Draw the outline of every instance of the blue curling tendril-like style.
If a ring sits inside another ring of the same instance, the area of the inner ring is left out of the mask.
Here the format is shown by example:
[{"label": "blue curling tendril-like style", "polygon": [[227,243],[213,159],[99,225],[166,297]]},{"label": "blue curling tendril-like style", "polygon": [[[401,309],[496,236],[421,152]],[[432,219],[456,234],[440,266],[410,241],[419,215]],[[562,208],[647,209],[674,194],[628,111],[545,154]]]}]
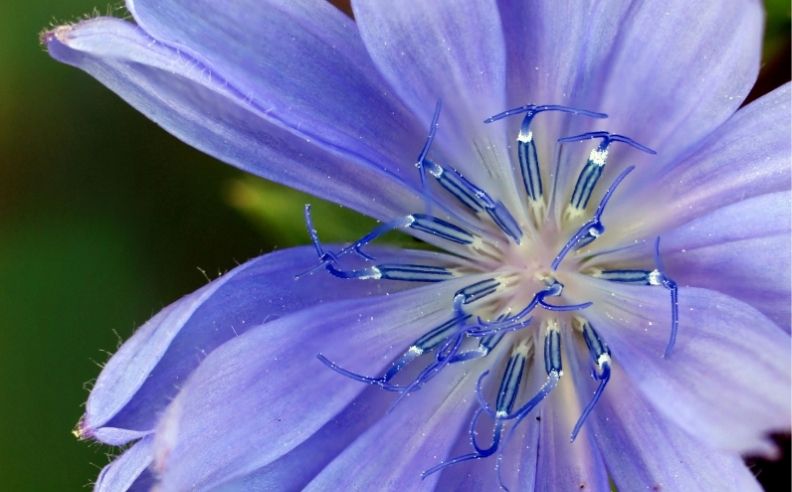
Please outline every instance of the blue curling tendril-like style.
[{"label": "blue curling tendril-like style", "polygon": [[[594,302],[558,303],[547,299],[564,297],[564,285],[556,277],[566,258],[590,245],[606,232],[603,217],[609,202],[636,166],[626,166],[610,184],[601,197],[592,215],[577,226],[549,263],[548,274],[540,279],[544,286],[536,291],[521,309],[484,316],[478,313],[487,305],[490,312],[501,294],[511,291],[509,281],[498,275],[483,278],[457,290],[449,301],[449,317],[417,339],[380,376],[366,376],[346,369],[323,354],[316,355],[323,364],[344,377],[399,394],[391,408],[402,402],[404,397],[422,388],[447,367],[486,358],[507,340],[512,340],[512,352],[502,370],[493,406],[487,401],[485,382],[494,369],[485,369],[477,379],[475,393],[478,405],[471,418],[468,433],[472,451],[443,461],[426,469],[421,476],[426,477],[458,464],[497,455],[495,463],[500,488],[509,490],[501,476],[504,449],[520,425],[557,387],[562,377],[562,330],[557,321],[547,322],[542,344],[546,377],[544,383],[531,394],[525,383],[531,361],[536,355],[537,333],[528,329],[536,324],[537,312],[569,313],[585,343],[592,362],[591,376],[597,385],[570,433],[570,440],[575,441],[611,379],[612,354],[605,341],[584,316]],[[437,135],[442,104],[437,103],[427,137],[415,161],[426,209],[382,224],[349,245],[336,251],[327,250],[320,241],[312,220],[310,205],[305,208],[305,223],[320,264],[304,276],[320,269],[342,279],[401,281],[431,283],[458,278],[466,272],[450,265],[381,263],[365,250],[368,245],[390,231],[401,230],[449,248],[468,248],[472,254],[490,254],[506,244],[520,245],[526,232],[506,205],[454,169],[430,159],[432,145]],[[540,211],[545,204],[540,160],[531,125],[537,114],[551,111],[595,119],[607,118],[603,113],[553,104],[537,105],[530,104],[513,108],[487,118],[484,123],[491,124],[516,115],[523,115],[518,137],[517,158],[527,200]],[[584,213],[602,175],[610,145],[617,141],[644,153],[655,154],[653,150],[628,137],[603,131],[592,131],[556,140],[561,144],[597,139],[601,140],[581,170],[568,204],[578,215]],[[669,292],[671,303],[670,337],[663,356],[669,358],[675,344],[679,324],[678,287],[668,274],[660,256],[660,237],[654,240],[654,269],[598,269],[592,276],[605,281],[645,286],[661,286]],[[472,217],[449,214],[432,193],[432,181],[449,195]],[[478,439],[484,416],[491,422],[491,441],[483,447]],[[405,369],[421,363],[406,381],[400,381]],[[492,230],[499,230],[506,241],[492,241]]]}]

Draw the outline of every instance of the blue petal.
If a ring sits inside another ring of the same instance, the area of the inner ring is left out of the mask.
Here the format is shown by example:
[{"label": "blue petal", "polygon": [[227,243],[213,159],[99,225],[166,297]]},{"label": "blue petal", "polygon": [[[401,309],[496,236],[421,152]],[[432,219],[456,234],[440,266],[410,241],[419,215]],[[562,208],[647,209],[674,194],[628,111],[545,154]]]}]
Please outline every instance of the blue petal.
[{"label": "blue petal", "polygon": [[266,108],[265,121],[282,125],[300,137],[349,155],[373,167],[385,166],[409,180],[415,179],[414,161],[425,137],[427,122],[418,122],[392,92],[374,67],[361,41],[354,22],[325,0],[294,1],[248,0],[221,2],[209,0],[128,0],[127,4],[138,24],[151,36],[199,60],[230,81],[241,91]]},{"label": "blue petal", "polygon": [[[213,489],[219,492],[232,492],[240,490],[301,490],[325,467],[361,434],[383,417],[393,402],[392,397],[383,393],[381,388],[372,386],[363,390],[360,396],[350,403],[345,409],[335,416],[313,435],[291,451],[272,462],[248,474],[226,482]],[[407,400],[406,405],[412,404],[412,400]]]},{"label": "blue petal", "polygon": [[680,325],[676,345],[669,359],[663,358],[670,327],[670,308],[667,291],[651,287],[634,287],[588,278],[581,275],[576,281],[586,286],[595,306],[585,313],[601,333],[624,371],[658,412],[704,443],[724,450],[736,452],[767,452],[773,448],[766,439],[768,432],[788,429],[790,425],[790,336],[761,313],[743,302],[711,290],[681,287],[679,294]]},{"label": "blue petal", "polygon": [[[260,95],[242,92],[231,80],[178,49],[155,40],[136,26],[117,19],[98,18],[70,26],[59,27],[45,35],[45,41],[51,55],[57,59],[85,70],[146,115],[185,142],[205,152],[245,170],[353,208],[374,217],[389,219],[420,208],[422,201],[413,188],[394,172],[389,161],[372,163],[358,156],[314,145],[316,138],[296,134],[268,116],[267,101],[259,100]],[[405,131],[394,131],[378,136],[404,142]],[[409,149],[416,154],[423,142],[422,136]],[[417,174],[413,168],[409,176]],[[370,197],[376,192],[376,201]]]},{"label": "blue petal", "polygon": [[580,401],[571,377],[580,376],[566,371],[558,386],[542,405],[536,482],[543,485],[543,490],[562,492],[574,490],[591,490],[596,492],[609,490],[607,473],[599,450],[595,445],[592,432],[584,426],[574,442],[570,442],[570,434],[581,412],[582,407],[588,401]]},{"label": "blue petal", "polygon": [[352,1],[356,21],[365,44],[374,62],[394,89],[417,115],[428,121],[438,99],[444,103],[436,145],[451,159],[447,164],[454,166],[481,187],[505,200],[512,199],[513,179],[507,145],[514,137],[507,135],[502,125],[484,125],[483,120],[506,109],[505,90],[505,49],[499,14],[494,0],[463,2],[445,0],[425,1],[419,0],[392,2],[372,0]]},{"label": "blue petal", "polygon": [[[790,229],[792,202],[789,190],[754,197],[723,207],[664,233],[662,237],[662,256],[669,274],[678,284],[702,287],[721,292],[740,299],[758,309],[786,331],[790,330],[790,277],[792,252],[790,248]],[[598,257],[596,261],[606,265],[609,261],[642,261],[643,265],[651,264],[650,255],[642,259],[637,249],[616,252]]]},{"label": "blue petal", "polygon": [[[521,422],[510,437],[510,427],[505,433],[505,439],[501,441],[502,458],[499,464],[497,453],[485,459],[471,461],[445,468],[434,490],[443,491],[489,491],[498,490],[501,483],[511,491],[534,490],[536,483],[537,470],[540,447],[541,411],[545,407],[541,406]],[[535,356],[526,374],[521,395],[518,400],[518,405],[524,404],[544,382],[546,375],[542,358]],[[458,436],[456,445],[448,456],[460,456],[471,452],[471,447],[469,433],[463,430]],[[500,362],[488,362],[499,354],[493,353],[488,357],[487,367],[491,370],[501,364],[505,364],[510,353],[503,350]],[[480,445],[488,444],[491,436],[491,426],[486,433],[478,436]]]},{"label": "blue petal", "polygon": [[432,491],[438,478],[437,474],[422,479],[422,472],[446,458],[458,436],[466,433],[470,414],[469,410],[475,403],[475,391],[476,377],[460,367],[452,366],[419,391],[407,397],[389,414],[385,416],[357,439],[323,470],[304,490],[314,492],[332,490],[393,490]]},{"label": "blue petal", "polygon": [[[312,248],[295,248],[266,255],[246,263],[164,309],[137,331],[106,364],[91,393],[81,427],[83,434],[111,444],[121,444],[151,432],[161,411],[165,408],[189,375],[207,354],[223,343],[266,321],[325,302],[341,299],[381,295],[400,290],[410,285],[403,283],[369,283],[361,281],[344,281],[322,272],[295,280],[294,275],[311,269],[318,262]],[[388,250],[380,249],[375,253],[384,258],[390,257]],[[411,253],[398,251],[400,259]],[[427,253],[417,253],[423,258]]]},{"label": "blue petal", "polygon": [[718,0],[709,0],[692,4],[686,0],[658,2],[644,2],[639,7],[626,10],[601,73],[603,85],[586,85],[587,100],[598,101],[596,108],[609,114],[608,124],[610,131],[627,134],[644,144],[657,149],[668,159],[707,135],[730,117],[740,106],[756,80],[760,62],[764,17],[761,3],[751,0],[741,0],[727,4]]},{"label": "blue petal", "polygon": [[[612,378],[591,419],[587,423],[601,451],[610,474],[618,490],[676,490],[709,492],[713,490],[756,491],[762,490],[755,478],[738,455],[707,448],[657,412],[633,386],[628,376],[617,362],[612,368]],[[576,372],[586,370],[575,366],[587,367],[588,361],[577,360],[571,365]],[[581,392],[585,386],[580,385]]]},{"label": "blue petal", "polygon": [[120,456],[102,469],[94,485],[94,492],[105,492],[138,491],[150,490],[154,480],[149,468],[153,459],[152,451],[153,443],[153,436],[147,436],[137,442]]},{"label": "blue petal", "polygon": [[458,289],[481,278],[457,279],[390,295],[319,305],[259,326],[229,341],[209,355],[194,373],[167,411],[158,428],[155,454],[164,489],[205,488],[247,475],[279,458],[306,440],[348,405],[367,387],[343,377],[325,366],[316,357],[319,352],[353,371],[377,374],[414,339],[432,326],[448,318],[451,313],[449,301]]},{"label": "blue petal", "polygon": [[[790,119],[790,84],[786,84],[743,108],[709,137],[701,142],[689,153],[667,166],[658,169],[651,165],[636,174],[636,180],[621,193],[614,196],[611,210],[618,208],[620,213],[613,216],[611,229],[629,230],[633,237],[653,237],[672,227],[683,224],[702,214],[751,197],[790,189],[790,175],[792,171],[792,146],[789,135],[792,130]],[[606,234],[602,240],[603,247],[609,240]]]},{"label": "blue petal", "polygon": [[[737,110],[755,81],[760,62],[763,16],[760,2],[745,0],[728,3],[716,0],[692,3],[687,0],[639,3],[624,1],[605,2],[568,0],[547,1],[499,0],[507,40],[509,69],[509,97],[512,104],[539,101],[577,106],[606,113],[610,116],[605,124],[609,131],[625,134],[660,152],[656,159],[614,146],[610,160],[616,165],[629,157],[629,164],[660,166],[674,163],[680,153],[714,130]],[[567,156],[559,170],[559,188],[565,193],[574,181],[590,147],[565,148]],[[546,155],[552,155],[552,147],[545,146]],[[552,135],[562,126],[558,125],[548,132]]]}]

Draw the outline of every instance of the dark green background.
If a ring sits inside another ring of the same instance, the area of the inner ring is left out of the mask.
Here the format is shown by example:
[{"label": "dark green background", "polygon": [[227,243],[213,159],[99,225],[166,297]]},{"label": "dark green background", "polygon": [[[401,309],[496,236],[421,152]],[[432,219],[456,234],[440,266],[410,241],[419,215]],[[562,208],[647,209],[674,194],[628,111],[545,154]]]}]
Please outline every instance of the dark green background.
[{"label": "dark green background", "polygon": [[[70,434],[101,363],[141,323],[167,303],[205,283],[204,279],[262,252],[305,241],[301,226],[301,205],[305,199],[248,177],[179,143],[84,74],[50,60],[38,44],[37,33],[46,26],[72,20],[97,8],[103,13],[114,11],[96,0],[0,0],[0,487],[4,490],[85,490],[106,462],[108,449],[78,441]],[[788,58],[789,14],[786,0],[773,2],[767,50],[768,67],[762,91],[768,90],[789,79]],[[327,235],[329,239],[349,237],[361,226],[346,220],[331,220],[340,209],[327,205],[318,212],[321,224],[343,224]]]}]

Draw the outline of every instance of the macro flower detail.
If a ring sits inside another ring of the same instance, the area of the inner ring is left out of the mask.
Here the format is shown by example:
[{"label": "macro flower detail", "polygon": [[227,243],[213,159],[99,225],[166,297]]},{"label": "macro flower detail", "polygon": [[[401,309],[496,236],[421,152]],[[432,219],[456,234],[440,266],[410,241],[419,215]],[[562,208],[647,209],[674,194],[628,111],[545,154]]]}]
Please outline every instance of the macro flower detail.
[{"label": "macro flower detail", "polygon": [[[54,58],[87,71],[181,140],[242,169],[340,203],[382,221],[371,232],[345,245],[324,244],[308,205],[304,212],[310,246],[274,252],[249,261],[161,311],[118,350],[98,377],[77,430],[80,437],[129,448],[101,472],[96,490],[610,490],[611,481],[620,490],[759,490],[740,454],[774,452],[767,433],[789,429],[790,122],[788,85],[740,108],[756,76],[763,14],[757,2],[677,2],[453,1],[353,2],[354,21],[324,2],[129,0],[133,22],[101,17],[49,30],[42,38]],[[432,246],[431,252],[376,245],[390,231],[404,232]]]},{"label": "macro flower detail", "polygon": [[[518,202],[527,204],[516,215],[454,169],[441,166],[428,158],[437,127],[440,108],[438,104],[427,141],[416,160],[425,187],[427,171],[448,194],[468,209],[473,217],[460,217],[471,229],[419,212],[383,225],[336,253],[324,250],[310,216],[310,207],[306,207],[306,222],[318,256],[329,273],[343,279],[438,282],[458,277],[482,278],[456,291],[448,302],[450,318],[418,337],[381,377],[367,377],[344,369],[320,354],[318,358],[330,368],[353,380],[375,385],[402,396],[393,404],[399,404],[404,396],[418,390],[448,366],[486,357],[503,343],[506,347],[492,367],[480,374],[476,390],[478,406],[472,415],[469,436],[474,451],[451,459],[422,472],[425,477],[458,463],[489,457],[499,451],[506,425],[510,435],[555,388],[562,377],[562,323],[567,337],[576,331],[584,341],[594,365],[592,376],[599,384],[571,431],[570,441],[574,441],[610,379],[612,353],[584,314],[561,317],[560,313],[582,311],[592,306],[591,302],[561,305],[549,303],[546,298],[563,296],[564,284],[557,279],[587,272],[595,278],[634,285],[663,286],[671,293],[670,316],[670,339],[663,356],[670,357],[678,325],[678,287],[663,269],[659,251],[659,237],[655,242],[655,268],[649,269],[596,267],[597,255],[586,257],[587,248],[606,231],[602,219],[607,203],[634,167],[626,167],[603,194],[590,219],[582,219],[606,163],[610,144],[618,141],[650,154],[655,152],[627,137],[600,131],[558,139],[563,143],[601,138],[601,143],[592,149],[570,193],[554,189],[553,202],[562,201],[562,221],[554,222],[543,191],[543,177],[531,127],[534,116],[545,111],[557,111],[605,119],[605,114],[554,105],[531,105],[515,108],[486,119],[487,124],[511,116],[524,114],[517,139],[518,162],[525,194]],[[458,264],[444,266],[412,264],[376,264],[376,259],[362,251],[367,244],[393,228],[427,235],[427,239],[459,256]],[[541,357],[542,352],[547,378],[534,396],[527,398],[521,381]],[[409,383],[399,385],[392,382],[401,371],[425,354],[432,354],[429,361]],[[499,383],[489,392],[497,396],[494,408],[488,403],[482,386],[483,378],[505,361]],[[482,448],[477,441],[479,419],[484,413],[493,421],[492,443]],[[339,258],[352,252],[375,264],[354,270],[339,269]],[[582,257],[570,271],[559,267],[572,251]],[[445,204],[426,193],[427,209]],[[515,409],[520,394],[525,400]],[[520,225],[527,224],[528,234]],[[500,487],[509,489],[501,480]]]}]

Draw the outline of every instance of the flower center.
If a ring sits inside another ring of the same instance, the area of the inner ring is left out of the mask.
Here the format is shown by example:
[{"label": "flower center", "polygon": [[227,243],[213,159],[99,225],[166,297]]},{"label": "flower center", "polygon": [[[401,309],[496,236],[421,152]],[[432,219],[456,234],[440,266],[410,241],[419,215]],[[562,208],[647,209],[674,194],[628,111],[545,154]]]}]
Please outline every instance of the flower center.
[{"label": "flower center", "polygon": [[[607,117],[602,113],[556,105],[527,105],[505,111],[484,120],[487,125],[519,114],[523,118],[517,138],[515,172],[522,184],[521,209],[510,210],[503,202],[452,167],[436,162],[429,156],[437,130],[440,108],[438,103],[427,139],[416,160],[425,199],[424,209],[383,224],[339,251],[328,251],[320,242],[307,205],[305,212],[307,227],[322,268],[338,278],[364,280],[392,280],[430,283],[468,276],[472,281],[448,299],[448,319],[420,336],[397,358],[382,376],[366,376],[351,372],[319,353],[318,358],[332,370],[357,381],[405,396],[422,388],[440,372],[454,365],[490,359],[496,348],[504,357],[494,357],[490,368],[480,373],[476,392],[478,403],[469,430],[472,452],[447,460],[423,472],[425,477],[454,464],[498,454],[497,469],[505,445],[523,420],[553,391],[563,376],[562,338],[577,336],[583,339],[590,355],[596,387],[569,436],[574,440],[611,379],[611,351],[585,315],[593,303],[585,298],[585,290],[571,283],[582,273],[604,281],[663,287],[671,294],[671,336],[664,356],[670,357],[678,326],[677,285],[667,274],[660,257],[659,238],[655,241],[654,266],[642,269],[628,269],[599,264],[589,246],[606,233],[605,214],[609,201],[634,168],[626,167],[606,188],[600,184],[612,144],[619,143],[653,155],[654,151],[626,136],[598,131],[557,139],[561,145],[596,139],[599,144],[591,150],[571,190],[546,190],[539,154],[531,126],[535,115],[550,111],[597,119]],[[455,259],[449,264],[380,263],[365,251],[368,244],[391,230],[401,230],[448,251]],[[538,389],[528,387],[526,374],[534,361],[544,361],[545,381]],[[483,419],[490,421],[491,443],[484,448],[477,443]],[[500,374],[499,382],[490,388],[488,374]],[[341,265],[355,261],[361,266],[350,268]]]}]

